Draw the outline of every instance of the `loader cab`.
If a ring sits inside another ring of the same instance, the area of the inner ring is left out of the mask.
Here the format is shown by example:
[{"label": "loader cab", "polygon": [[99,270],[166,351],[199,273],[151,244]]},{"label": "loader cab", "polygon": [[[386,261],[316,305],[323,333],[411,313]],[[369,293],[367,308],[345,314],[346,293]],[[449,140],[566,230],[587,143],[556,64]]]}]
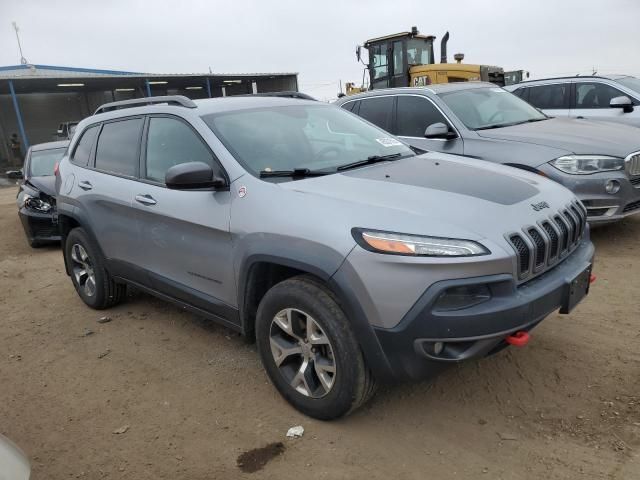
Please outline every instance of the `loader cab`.
[{"label": "loader cab", "polygon": [[436,37],[429,35],[420,35],[414,27],[411,32],[404,32],[392,35],[367,40],[363,46],[368,50],[369,57],[367,66],[370,78],[370,88],[375,89],[395,87],[405,87],[410,86],[410,68],[417,65],[428,65],[434,63],[433,41]]}]

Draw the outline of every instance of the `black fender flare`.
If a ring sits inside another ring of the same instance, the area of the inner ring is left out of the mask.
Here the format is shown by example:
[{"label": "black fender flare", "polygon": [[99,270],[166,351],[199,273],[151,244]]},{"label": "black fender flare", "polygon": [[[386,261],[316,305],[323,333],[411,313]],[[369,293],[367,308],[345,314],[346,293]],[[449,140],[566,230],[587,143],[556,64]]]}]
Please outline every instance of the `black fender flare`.
[{"label": "black fender flare", "polygon": [[320,265],[269,254],[254,254],[245,259],[240,270],[238,286],[238,301],[243,332],[248,330],[246,324],[248,320],[245,310],[245,298],[247,283],[247,278],[252,266],[260,262],[267,262],[295,269],[315,276],[320,279],[337,299],[350,323],[368,366],[378,381],[386,382],[391,381],[396,377],[371,324],[370,324],[358,299],[346,276],[342,274],[340,266],[336,271],[328,271]]}]

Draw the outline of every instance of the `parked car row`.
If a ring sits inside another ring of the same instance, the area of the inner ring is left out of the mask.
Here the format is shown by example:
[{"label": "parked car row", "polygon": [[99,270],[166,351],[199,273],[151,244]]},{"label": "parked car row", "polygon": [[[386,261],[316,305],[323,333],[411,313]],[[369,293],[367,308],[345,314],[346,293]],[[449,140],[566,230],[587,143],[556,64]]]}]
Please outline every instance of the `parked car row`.
[{"label": "parked car row", "polygon": [[409,144],[423,150],[457,154],[511,166],[544,175],[565,186],[575,193],[587,209],[590,224],[613,222],[640,211],[640,130],[632,126],[548,116],[511,93],[490,83],[470,82],[436,85],[428,87],[377,90],[339,99],[337,105],[400,137]]},{"label": "parked car row", "polygon": [[[550,160],[576,153],[571,147],[544,147],[545,160],[533,161],[537,150],[521,139],[496,139],[493,125],[526,120],[532,127],[555,124],[569,132],[568,121],[551,120],[506,91],[469,83],[462,88],[392,90],[379,97],[361,96],[341,104],[354,112],[303,98],[248,96],[193,101],[183,97],[160,97],[107,104],[79,124],[57,168],[36,167],[38,152],[55,150],[55,145],[34,147],[25,166],[25,181],[21,193],[21,215],[33,222],[25,210],[50,207],[61,238],[66,271],[81,299],[91,308],[104,309],[123,301],[129,286],[151,293],[255,339],[266,372],[285,399],[306,414],[326,420],[344,415],[366,402],[379,382],[432,377],[451,364],[492,354],[512,345],[525,346],[532,329],[553,311],[569,312],[588,294],[594,251],[587,223],[587,210],[571,191],[537,172]],[[482,160],[484,153],[499,152],[497,142],[510,143],[522,169]],[[392,110],[381,110],[385,131],[353,114],[365,115],[371,103],[391,100]],[[55,204],[44,183],[52,169],[55,174]],[[487,108],[503,101],[510,107],[500,114]],[[541,129],[540,137],[551,138],[550,129]]]}]

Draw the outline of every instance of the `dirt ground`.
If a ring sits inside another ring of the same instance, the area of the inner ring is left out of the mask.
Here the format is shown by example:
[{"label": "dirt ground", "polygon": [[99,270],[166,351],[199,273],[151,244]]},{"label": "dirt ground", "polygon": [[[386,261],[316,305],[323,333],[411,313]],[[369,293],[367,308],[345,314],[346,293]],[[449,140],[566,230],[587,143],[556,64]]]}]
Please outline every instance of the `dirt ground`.
[{"label": "dirt ground", "polygon": [[[15,210],[15,188],[0,188],[0,432],[17,442],[31,458],[34,479],[227,479],[231,478],[282,479],[296,478],[441,479],[636,479],[640,478],[640,217],[592,232],[598,250],[595,271],[598,279],[587,299],[569,316],[550,315],[533,333],[530,345],[522,349],[511,349],[487,359],[453,368],[433,382],[382,387],[373,401],[349,418],[329,423],[308,419],[288,405],[268,382],[254,347],[227,329],[208,323],[147,295],[137,294],[113,310],[100,313],[83,305],[64,272],[60,248],[30,249],[27,244]],[[285,438],[286,431],[297,424],[305,427],[303,438]],[[257,450],[267,458],[251,458],[253,448]],[[112,319],[107,323],[96,322],[106,314]]]}]

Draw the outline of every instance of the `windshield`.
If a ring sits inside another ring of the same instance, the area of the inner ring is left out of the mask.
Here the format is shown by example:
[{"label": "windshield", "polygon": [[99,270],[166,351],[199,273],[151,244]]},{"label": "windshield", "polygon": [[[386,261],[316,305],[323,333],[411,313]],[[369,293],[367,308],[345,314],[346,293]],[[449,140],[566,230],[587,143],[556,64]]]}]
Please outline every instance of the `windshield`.
[{"label": "windshield", "polygon": [[616,79],[616,83],[617,82],[626,87],[636,92],[640,93],[640,79],[634,77],[628,76],[630,77],[625,77]]},{"label": "windshield", "polygon": [[202,118],[244,168],[256,176],[263,172],[286,171],[297,169],[335,173],[340,166],[366,160],[370,157],[394,155],[401,157],[415,155],[407,146],[388,134],[340,108],[334,106],[301,104],[243,110],[207,115]]},{"label": "windshield", "polygon": [[444,102],[454,113],[464,125],[473,130],[492,128],[498,128],[527,122],[543,120],[547,117],[529,104],[509,92],[500,88],[476,88],[444,93],[439,95]]},{"label": "windshield", "polygon": [[55,163],[61,160],[67,148],[56,148],[46,150],[32,151],[30,159],[29,170],[29,176],[50,176],[54,175],[54,169]]}]

